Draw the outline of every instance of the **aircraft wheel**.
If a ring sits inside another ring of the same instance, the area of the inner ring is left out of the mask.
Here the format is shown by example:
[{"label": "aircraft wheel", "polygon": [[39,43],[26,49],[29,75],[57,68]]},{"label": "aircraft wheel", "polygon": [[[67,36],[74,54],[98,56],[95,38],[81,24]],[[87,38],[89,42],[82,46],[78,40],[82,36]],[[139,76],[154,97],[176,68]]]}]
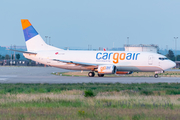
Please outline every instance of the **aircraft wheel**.
[{"label": "aircraft wheel", "polygon": [[158,78],[158,74],[155,74],[154,77],[157,78]]},{"label": "aircraft wheel", "polygon": [[104,77],[104,74],[98,74],[98,77]]},{"label": "aircraft wheel", "polygon": [[88,75],[90,77],[94,77],[95,75],[95,73],[93,72],[89,72]]}]

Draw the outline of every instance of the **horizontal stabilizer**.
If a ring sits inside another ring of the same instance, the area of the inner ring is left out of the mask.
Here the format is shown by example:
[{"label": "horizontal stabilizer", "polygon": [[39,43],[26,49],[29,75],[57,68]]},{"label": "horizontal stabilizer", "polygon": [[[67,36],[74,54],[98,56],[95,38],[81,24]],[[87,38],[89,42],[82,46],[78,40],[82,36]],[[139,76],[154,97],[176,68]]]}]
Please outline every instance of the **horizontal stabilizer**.
[{"label": "horizontal stabilizer", "polygon": [[38,53],[31,52],[23,51],[21,51],[12,49],[8,49],[8,50],[17,52],[30,54],[34,54],[34,55]]}]

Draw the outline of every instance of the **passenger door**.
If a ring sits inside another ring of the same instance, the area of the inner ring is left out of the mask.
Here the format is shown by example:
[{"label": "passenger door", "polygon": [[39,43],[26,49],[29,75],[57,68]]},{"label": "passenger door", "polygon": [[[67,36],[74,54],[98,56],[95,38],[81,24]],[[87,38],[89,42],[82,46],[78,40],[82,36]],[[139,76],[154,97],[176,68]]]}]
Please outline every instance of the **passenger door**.
[{"label": "passenger door", "polygon": [[153,64],[153,56],[151,54],[148,58],[148,64],[151,65]]}]

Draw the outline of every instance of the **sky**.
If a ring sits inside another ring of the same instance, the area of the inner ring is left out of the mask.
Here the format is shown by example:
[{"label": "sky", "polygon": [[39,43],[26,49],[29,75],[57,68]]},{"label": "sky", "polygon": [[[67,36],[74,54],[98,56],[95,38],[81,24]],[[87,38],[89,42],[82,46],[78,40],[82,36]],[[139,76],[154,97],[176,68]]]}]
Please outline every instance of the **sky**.
[{"label": "sky", "polygon": [[140,44],[154,44],[158,45],[162,49],[175,49],[175,42],[174,37],[179,37],[177,40],[177,50],[180,50],[180,0],[27,0],[29,1],[21,0],[1,0],[0,7],[0,46],[8,46],[12,45],[21,46],[25,46],[25,42],[23,33],[21,25],[21,19],[28,19],[40,35],[46,41],[45,35],[51,37],[50,45],[51,44],[57,47],[63,48],[67,47],[81,49],[87,49],[90,44],[94,50],[100,47],[105,47],[112,48],[114,42],[114,47],[123,47],[123,45],[128,43],[126,38],[129,37],[129,44],[135,45]]}]

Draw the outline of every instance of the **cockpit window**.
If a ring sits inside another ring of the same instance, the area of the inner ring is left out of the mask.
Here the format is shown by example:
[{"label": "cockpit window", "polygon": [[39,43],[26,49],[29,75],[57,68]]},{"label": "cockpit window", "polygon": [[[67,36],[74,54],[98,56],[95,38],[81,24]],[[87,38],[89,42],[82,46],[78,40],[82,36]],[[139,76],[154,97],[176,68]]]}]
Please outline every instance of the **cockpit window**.
[{"label": "cockpit window", "polygon": [[168,60],[168,58],[164,58],[160,57],[159,60]]}]

